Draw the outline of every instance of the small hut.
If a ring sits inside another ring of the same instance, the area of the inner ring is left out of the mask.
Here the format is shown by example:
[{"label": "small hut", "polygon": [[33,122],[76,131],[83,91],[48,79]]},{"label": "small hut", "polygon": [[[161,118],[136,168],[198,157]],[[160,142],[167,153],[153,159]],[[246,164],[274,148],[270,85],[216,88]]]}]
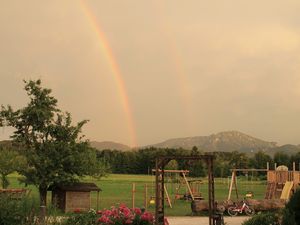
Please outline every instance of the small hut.
[{"label": "small hut", "polygon": [[75,184],[65,185],[56,185],[50,186],[48,190],[53,192],[52,193],[52,204],[63,211],[64,212],[73,212],[78,210],[81,211],[86,211],[90,209],[91,207],[91,192],[96,190],[97,194],[97,208],[98,210],[99,194],[101,190],[96,184],[92,183],[73,183]]}]

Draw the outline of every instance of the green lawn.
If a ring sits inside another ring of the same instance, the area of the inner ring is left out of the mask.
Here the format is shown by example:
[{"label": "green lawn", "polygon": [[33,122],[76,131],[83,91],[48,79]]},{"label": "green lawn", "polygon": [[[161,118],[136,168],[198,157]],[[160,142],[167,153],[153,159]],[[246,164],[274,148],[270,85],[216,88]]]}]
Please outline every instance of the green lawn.
[{"label": "green lawn", "polygon": [[[144,207],[144,188],[146,183],[148,186],[148,203],[151,196],[155,196],[155,191],[153,187],[155,183],[154,182],[155,177],[144,175],[122,175],[112,174],[107,177],[97,180],[87,177],[82,180],[84,182],[94,182],[103,190],[100,194],[100,209],[109,208],[113,205],[116,205],[120,203],[124,203],[131,207],[132,203],[132,183],[136,183],[135,204],[136,207]],[[238,188],[240,196],[242,197],[249,191],[253,191],[255,199],[260,199],[264,197],[264,193],[266,188],[265,182],[261,181],[243,181],[242,179],[238,181]],[[173,204],[173,208],[166,207],[166,215],[175,216],[191,215],[191,204],[189,201],[177,200]],[[229,183],[227,179],[215,178],[215,192],[216,200],[221,201],[227,199]],[[11,183],[9,188],[27,188],[31,190],[31,197],[38,199],[38,194],[37,189],[33,186],[28,186],[26,187],[18,182],[19,175],[15,174],[12,174],[8,177]],[[174,201],[174,195],[177,184],[165,183],[171,199]],[[207,199],[208,193],[207,179],[203,178],[204,183],[200,186],[202,195]],[[96,193],[92,193],[92,207],[96,208]],[[154,212],[154,205],[149,205],[149,210]],[[48,194],[48,201],[50,204],[51,196],[50,191]],[[180,191],[182,193],[186,192],[184,186]],[[235,192],[232,192],[232,197],[235,198]]]}]

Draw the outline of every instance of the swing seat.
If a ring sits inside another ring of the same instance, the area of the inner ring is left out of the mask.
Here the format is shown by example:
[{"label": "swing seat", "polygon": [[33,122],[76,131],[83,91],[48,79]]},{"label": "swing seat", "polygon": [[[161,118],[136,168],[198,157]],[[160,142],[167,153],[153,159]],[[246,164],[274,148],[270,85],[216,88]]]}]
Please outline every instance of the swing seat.
[{"label": "swing seat", "polygon": [[248,191],[245,196],[247,198],[253,198],[254,196],[253,192],[249,191]]},{"label": "swing seat", "polygon": [[149,203],[149,204],[154,205],[155,203],[155,197],[151,196]]}]

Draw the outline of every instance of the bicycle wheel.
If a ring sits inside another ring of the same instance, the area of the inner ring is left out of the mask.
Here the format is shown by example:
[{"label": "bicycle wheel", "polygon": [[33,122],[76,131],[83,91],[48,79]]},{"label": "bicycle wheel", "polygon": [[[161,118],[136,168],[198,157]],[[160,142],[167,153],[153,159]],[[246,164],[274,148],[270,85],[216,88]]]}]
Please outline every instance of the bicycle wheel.
[{"label": "bicycle wheel", "polygon": [[246,215],[251,216],[252,216],[256,213],[255,212],[254,208],[247,206],[249,207],[245,209],[245,211]]},{"label": "bicycle wheel", "polygon": [[232,206],[230,207],[229,207],[227,211],[230,216],[237,216],[238,212],[236,208],[237,207]]}]

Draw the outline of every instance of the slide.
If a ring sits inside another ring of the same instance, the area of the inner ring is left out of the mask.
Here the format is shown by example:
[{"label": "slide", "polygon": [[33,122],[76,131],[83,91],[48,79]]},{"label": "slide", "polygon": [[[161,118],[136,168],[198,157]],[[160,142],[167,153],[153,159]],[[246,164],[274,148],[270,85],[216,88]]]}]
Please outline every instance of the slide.
[{"label": "slide", "polygon": [[293,186],[293,181],[287,181],[285,184],[281,194],[280,199],[287,200],[289,199],[291,190],[292,190]]}]

